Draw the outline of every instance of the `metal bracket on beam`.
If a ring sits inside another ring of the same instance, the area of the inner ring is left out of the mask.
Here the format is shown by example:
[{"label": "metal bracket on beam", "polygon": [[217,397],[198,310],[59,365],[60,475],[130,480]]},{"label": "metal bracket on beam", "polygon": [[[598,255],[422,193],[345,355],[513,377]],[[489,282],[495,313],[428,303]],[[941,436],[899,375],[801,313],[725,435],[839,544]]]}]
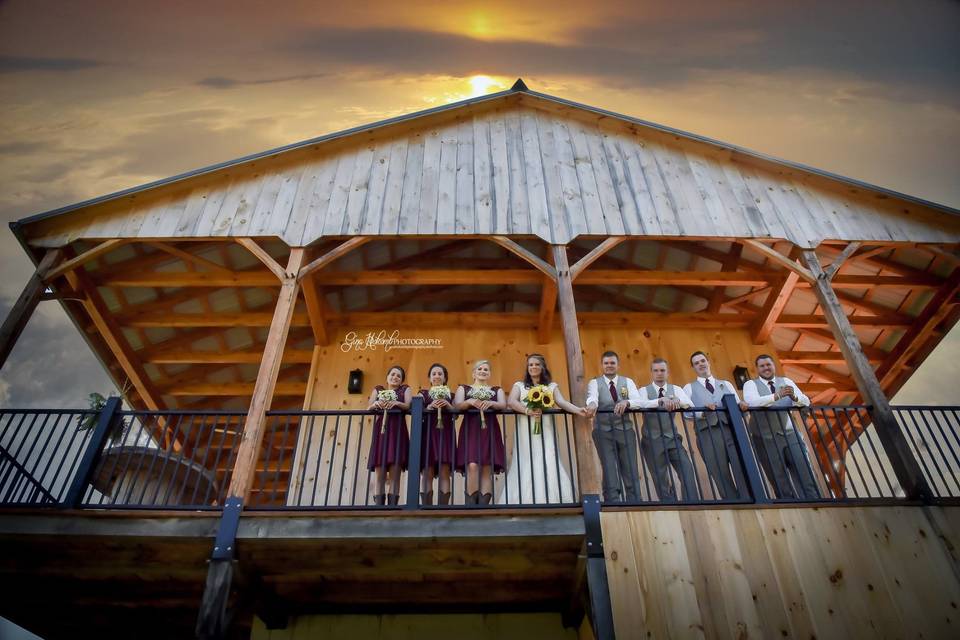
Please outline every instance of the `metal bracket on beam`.
[{"label": "metal bracket on beam", "polygon": [[227,499],[223,511],[215,540],[213,552],[211,556],[211,560],[232,560],[235,554],[236,540],[242,508],[242,497],[232,497]]}]

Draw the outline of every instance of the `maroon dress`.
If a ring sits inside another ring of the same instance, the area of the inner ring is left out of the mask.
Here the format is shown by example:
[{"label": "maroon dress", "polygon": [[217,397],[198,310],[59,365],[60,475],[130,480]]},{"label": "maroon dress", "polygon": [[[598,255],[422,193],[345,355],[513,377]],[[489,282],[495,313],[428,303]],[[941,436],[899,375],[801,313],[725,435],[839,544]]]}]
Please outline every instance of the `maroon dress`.
[{"label": "maroon dress", "polygon": [[421,470],[431,468],[437,473],[441,465],[454,465],[456,450],[456,433],[452,408],[446,408],[441,411],[440,427],[438,427],[437,410],[425,408],[434,400],[429,396],[429,390],[420,390],[419,393],[424,399],[423,435],[421,447]]},{"label": "maroon dress", "polygon": [[[405,415],[394,410],[388,412],[386,430],[382,428],[383,418],[383,410],[372,410],[376,412],[374,423],[374,430],[368,460],[368,469],[373,470],[378,467],[387,467],[398,463],[403,470],[407,469],[409,453],[409,437]],[[402,402],[408,385],[400,385],[395,391],[400,402]],[[374,388],[378,393],[386,387],[378,385]]]},{"label": "maroon dress", "polygon": [[[505,465],[505,449],[503,437],[497,415],[491,412],[484,412],[486,428],[482,428],[479,411],[471,408],[465,414],[462,422],[457,446],[456,469],[461,472],[465,472],[467,464],[474,463],[483,466],[493,466],[495,473],[502,473]],[[469,399],[470,385],[463,385],[465,392],[465,397]],[[496,386],[490,388],[494,393],[494,400],[500,387]]]}]

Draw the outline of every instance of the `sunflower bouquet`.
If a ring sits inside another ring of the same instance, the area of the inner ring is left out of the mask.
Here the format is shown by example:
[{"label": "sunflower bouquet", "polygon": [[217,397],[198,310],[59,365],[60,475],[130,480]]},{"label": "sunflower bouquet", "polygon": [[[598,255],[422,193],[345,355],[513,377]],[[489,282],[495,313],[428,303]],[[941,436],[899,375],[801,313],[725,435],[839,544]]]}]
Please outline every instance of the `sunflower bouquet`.
[{"label": "sunflower bouquet", "polygon": [[[549,386],[543,385],[536,385],[529,388],[526,395],[525,404],[528,410],[541,410],[550,408],[555,406],[553,394]],[[533,418],[533,434],[537,435],[541,433],[541,417],[537,416]]]},{"label": "sunflower bouquet", "polygon": [[[392,389],[383,389],[378,392],[377,397],[378,401],[383,402],[396,402],[398,398],[396,391]],[[388,409],[383,409],[383,418],[381,426],[381,434],[384,434],[386,430]]]},{"label": "sunflower bouquet", "polygon": [[[428,392],[430,398],[435,401],[438,400],[444,400],[449,401],[451,398],[451,392],[448,386],[444,385],[437,385],[430,388]],[[442,407],[438,406],[437,409],[437,428],[442,430],[443,426],[441,418]]]},{"label": "sunflower bouquet", "polygon": [[[494,398],[495,394],[491,387],[484,385],[476,385],[478,386],[473,386],[467,394],[468,398],[484,401],[488,401]],[[482,409],[480,408],[481,428],[486,428],[485,417]]]}]

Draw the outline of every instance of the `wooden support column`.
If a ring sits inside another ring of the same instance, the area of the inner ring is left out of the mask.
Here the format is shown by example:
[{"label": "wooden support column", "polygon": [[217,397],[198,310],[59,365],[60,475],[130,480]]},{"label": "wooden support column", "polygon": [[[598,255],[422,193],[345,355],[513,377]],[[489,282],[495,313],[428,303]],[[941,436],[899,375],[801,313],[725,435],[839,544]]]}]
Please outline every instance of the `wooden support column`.
[{"label": "wooden support column", "polygon": [[304,261],[304,249],[295,247],[290,253],[286,269],[281,271],[281,288],[263,353],[234,466],[225,504],[208,569],[207,578],[196,625],[196,636],[204,640],[218,640],[228,636],[231,615],[227,613],[233,583],[236,536],[243,505],[254,480],[256,464],[264,434],[265,416],[273,396],[299,290],[298,276]]},{"label": "wooden support column", "polygon": [[[571,398],[572,403],[582,406],[585,401],[586,383],[584,375],[584,365],[572,284],[572,278],[565,245],[553,245],[554,264],[557,274],[557,293],[564,341]],[[578,463],[579,487],[581,496],[592,494],[599,495],[601,491],[599,464],[592,439],[592,427],[589,420],[578,416],[574,418],[575,430],[575,441]]]},{"label": "wooden support column", "polygon": [[[557,300],[557,289],[555,271],[553,276],[544,275],[540,301],[538,324],[538,344],[546,344],[550,342],[552,334],[553,322]],[[548,259],[552,266],[553,259],[551,254]]]},{"label": "wooden support column", "polygon": [[60,249],[53,249],[46,252],[15,303],[9,312],[0,329],[0,369],[1,369],[23,331],[39,301],[45,289],[44,281],[48,273],[60,259],[61,253]]},{"label": "wooden support column", "polygon": [[899,481],[907,496],[911,498],[928,498],[931,494],[918,463],[914,457],[893,413],[876,375],[861,347],[859,339],[843,311],[831,285],[829,276],[823,268],[814,250],[802,250],[802,258],[814,279],[810,286],[820,305],[864,401],[872,407],[872,414],[877,433]]},{"label": "wooden support column", "polygon": [[303,262],[304,252],[303,248],[293,248],[290,254],[277,303],[264,348],[260,365],[235,462],[227,496],[245,498],[252,484],[257,459],[263,436],[265,415],[271,403],[296,302],[299,288],[298,273]]}]

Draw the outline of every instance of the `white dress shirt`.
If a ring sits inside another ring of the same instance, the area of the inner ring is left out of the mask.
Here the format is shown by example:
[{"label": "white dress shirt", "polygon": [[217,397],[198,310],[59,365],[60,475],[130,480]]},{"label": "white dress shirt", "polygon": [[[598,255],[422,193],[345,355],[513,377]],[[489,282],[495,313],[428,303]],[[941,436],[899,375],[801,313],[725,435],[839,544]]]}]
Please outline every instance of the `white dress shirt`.
[{"label": "white dress shirt", "polygon": [[[627,393],[631,408],[636,408],[633,403],[638,401],[640,396],[636,384],[631,378],[619,375],[609,379],[606,375],[602,376],[607,380],[608,387],[610,381],[615,381],[617,377],[621,377],[626,381]],[[587,388],[585,406],[598,405],[598,387],[596,378],[591,378],[588,384]],[[619,389],[616,401],[623,400],[619,396]]]},{"label": "white dress shirt", "polygon": [[[756,379],[749,379],[744,386],[744,401],[751,407],[766,407],[772,405],[776,400],[774,394],[761,395],[760,390],[757,388]],[[787,385],[793,388],[796,399],[793,406],[801,406],[805,407],[810,405],[810,400],[798,387],[790,378],[783,377],[783,382]]]},{"label": "white dress shirt", "polygon": [[[653,386],[658,390],[654,398],[648,398],[647,385],[639,389],[639,401],[635,404],[631,401],[631,409],[643,409],[658,408],[660,399],[659,397],[659,389],[663,388],[667,385],[658,385],[652,381]],[[694,406],[684,389],[677,385],[673,385],[675,399],[679,401],[681,408],[688,408]]]},{"label": "white dress shirt", "polygon": [[[735,397],[736,402],[739,404],[741,400],[735,386],[734,386],[728,381],[719,381],[714,377],[706,378],[698,377],[696,381],[706,389],[706,383],[708,379],[715,390],[719,388],[719,384],[723,383],[725,393],[732,393]],[[693,382],[684,385],[683,390],[691,399],[693,394],[692,389]]]}]

